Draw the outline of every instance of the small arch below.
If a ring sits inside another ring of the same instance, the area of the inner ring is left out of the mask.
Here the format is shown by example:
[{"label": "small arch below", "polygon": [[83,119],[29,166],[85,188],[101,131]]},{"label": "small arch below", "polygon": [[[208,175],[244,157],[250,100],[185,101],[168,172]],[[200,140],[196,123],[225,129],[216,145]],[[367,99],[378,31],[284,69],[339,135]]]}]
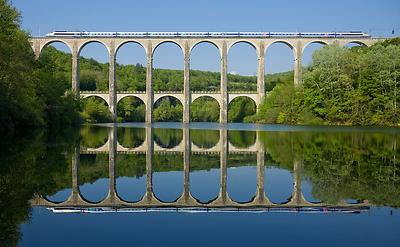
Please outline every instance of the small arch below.
[{"label": "small arch below", "polygon": [[108,106],[108,102],[102,97],[97,95],[90,95],[83,98],[83,108],[81,114],[85,122],[90,123],[101,123],[112,122],[112,116],[110,110]]},{"label": "small arch below", "polygon": [[256,114],[257,105],[255,101],[251,97],[245,96],[239,96],[234,98],[229,102],[228,109],[228,121],[231,122],[246,122],[246,118],[248,118]]},{"label": "small arch below", "polygon": [[126,96],[119,101],[117,105],[117,121],[120,122],[143,122],[145,121],[145,117],[146,107],[144,102],[139,98],[135,96]]},{"label": "small arch below", "polygon": [[173,96],[164,96],[158,99],[154,104],[154,108],[153,117],[155,122],[180,122],[182,121],[183,111],[183,105],[181,101],[177,98]]},{"label": "small arch below", "polygon": [[202,96],[198,98],[197,98],[191,103],[190,110],[190,121],[195,122],[218,122],[220,117],[220,106],[217,100],[209,96]]}]

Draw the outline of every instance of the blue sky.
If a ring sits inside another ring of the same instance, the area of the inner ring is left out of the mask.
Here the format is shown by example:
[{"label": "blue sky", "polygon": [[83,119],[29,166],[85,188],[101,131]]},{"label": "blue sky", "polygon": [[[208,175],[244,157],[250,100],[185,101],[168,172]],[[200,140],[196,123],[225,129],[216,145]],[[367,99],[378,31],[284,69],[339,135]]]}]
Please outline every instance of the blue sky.
[{"label": "blue sky", "polygon": [[[116,0],[112,1],[98,0],[70,0],[66,1],[48,0],[12,0],[13,4],[22,14],[22,27],[35,35],[42,35],[55,30],[116,31],[304,31],[340,31],[359,30],[368,32],[376,36],[391,36],[391,30],[395,28],[395,36],[400,35],[400,0],[347,0],[325,1],[306,0],[300,1],[281,0],[277,1],[263,0],[248,0],[244,1],[230,0],[204,0],[198,1],[188,0],[140,1]],[[229,55],[228,71],[243,74],[254,74],[256,70],[255,51],[243,44],[233,48]],[[291,51],[283,45],[277,45],[267,52],[266,68],[267,72],[285,71],[291,69],[293,59]],[[192,68],[219,71],[218,52],[211,46],[204,45],[193,51]],[[182,68],[182,55],[178,49],[172,45],[166,44],[157,49],[154,61],[155,67],[172,68]],[[145,63],[144,52],[133,45],[127,45],[118,56],[118,62],[126,64]],[[82,55],[104,61],[108,60],[105,49],[96,44],[92,44],[83,50]],[[318,46],[308,48],[305,55],[305,65],[310,61],[311,54]]]}]

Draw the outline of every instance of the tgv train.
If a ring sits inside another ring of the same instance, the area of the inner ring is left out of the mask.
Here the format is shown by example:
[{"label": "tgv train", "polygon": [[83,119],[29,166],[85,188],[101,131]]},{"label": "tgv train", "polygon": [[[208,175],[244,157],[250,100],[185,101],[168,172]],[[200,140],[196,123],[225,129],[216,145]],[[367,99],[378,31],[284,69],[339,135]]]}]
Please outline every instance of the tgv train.
[{"label": "tgv train", "polygon": [[80,31],[76,32],[70,31],[56,31],[47,34],[46,37],[254,37],[259,38],[266,37],[270,38],[279,37],[309,37],[316,38],[314,37],[342,38],[346,38],[350,37],[357,38],[363,38],[370,37],[370,35],[361,31],[339,32],[319,33],[321,32],[92,32]]}]

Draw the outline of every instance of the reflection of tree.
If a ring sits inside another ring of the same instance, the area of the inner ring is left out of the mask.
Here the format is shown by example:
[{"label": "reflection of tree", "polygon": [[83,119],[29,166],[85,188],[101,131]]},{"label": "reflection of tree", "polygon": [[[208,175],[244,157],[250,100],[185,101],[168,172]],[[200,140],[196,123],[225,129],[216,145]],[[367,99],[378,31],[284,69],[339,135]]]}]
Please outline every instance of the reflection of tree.
[{"label": "reflection of tree", "polygon": [[239,148],[247,148],[251,146],[255,143],[256,139],[256,132],[254,131],[240,131],[232,130],[228,132],[228,138],[231,144],[236,147]]},{"label": "reflection of tree", "polygon": [[271,156],[280,166],[287,167],[296,159],[303,161],[303,173],[313,185],[313,196],[320,200],[333,203],[346,198],[361,199],[366,199],[377,205],[400,206],[400,193],[398,189],[400,185],[400,165],[397,159],[399,152],[397,145],[398,134],[388,133],[336,132],[271,132],[261,135],[265,145]]},{"label": "reflection of tree", "polygon": [[135,148],[140,146],[144,141],[146,137],[146,132],[144,128],[118,128],[117,134],[118,136],[118,142],[123,146],[129,148]]},{"label": "reflection of tree", "polygon": [[182,129],[154,129],[154,139],[156,143],[160,146],[164,148],[172,148],[178,145],[179,145],[183,138],[183,136]]},{"label": "reflection of tree", "polygon": [[71,182],[70,169],[71,149],[78,138],[75,134],[71,133],[61,136],[58,134],[53,133],[46,136],[39,134],[23,138],[14,137],[11,141],[2,139],[0,143],[0,222],[0,246],[17,246],[20,238],[20,232],[19,225],[29,219],[31,209],[29,200],[32,199],[35,193],[46,195],[54,194],[58,188],[71,187]]},{"label": "reflection of tree", "polygon": [[219,130],[204,130],[192,129],[194,130],[190,130],[190,137],[192,142],[197,146],[201,148],[211,148],[215,146],[219,142],[220,134]]}]

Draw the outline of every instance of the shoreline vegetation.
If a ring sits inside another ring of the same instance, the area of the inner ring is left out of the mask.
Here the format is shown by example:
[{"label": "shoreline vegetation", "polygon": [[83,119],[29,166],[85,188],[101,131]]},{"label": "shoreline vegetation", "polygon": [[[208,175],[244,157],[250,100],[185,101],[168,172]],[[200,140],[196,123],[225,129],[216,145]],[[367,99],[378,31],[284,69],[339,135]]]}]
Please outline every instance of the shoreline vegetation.
[{"label": "shoreline vegetation", "polygon": [[[310,66],[303,69],[301,85],[293,85],[293,71],[269,75],[265,77],[267,95],[256,111],[256,106],[250,98],[240,97],[230,103],[228,110],[228,122],[317,125],[394,126],[398,126],[399,118],[400,38],[394,38],[376,44],[370,47],[361,47],[345,48],[329,45],[315,52]],[[57,50],[50,46],[45,49],[37,61],[29,43],[29,34],[20,28],[20,13],[6,0],[0,0],[0,8],[2,15],[0,22],[0,111],[0,133],[10,133],[27,128],[62,128],[66,126],[77,126],[83,122],[90,123],[99,123],[112,121],[107,105],[100,99],[91,97],[83,100],[76,97],[70,89],[71,73],[71,55]],[[108,90],[108,64],[85,58],[80,58],[81,90],[85,91],[100,90]],[[117,83],[119,91],[145,91],[146,69],[141,64],[131,65],[117,64]],[[155,91],[181,91],[183,87],[183,70],[154,69],[153,82]],[[219,122],[219,104],[211,98],[202,97],[191,104],[191,121],[200,122]],[[118,104],[118,122],[144,122],[145,110],[144,103],[134,97],[127,97]],[[155,102],[154,121],[182,121],[182,105],[176,98],[167,97]],[[220,80],[220,73],[191,70],[191,91],[218,91]],[[256,77],[228,74],[228,90],[233,91],[256,91]]]}]

